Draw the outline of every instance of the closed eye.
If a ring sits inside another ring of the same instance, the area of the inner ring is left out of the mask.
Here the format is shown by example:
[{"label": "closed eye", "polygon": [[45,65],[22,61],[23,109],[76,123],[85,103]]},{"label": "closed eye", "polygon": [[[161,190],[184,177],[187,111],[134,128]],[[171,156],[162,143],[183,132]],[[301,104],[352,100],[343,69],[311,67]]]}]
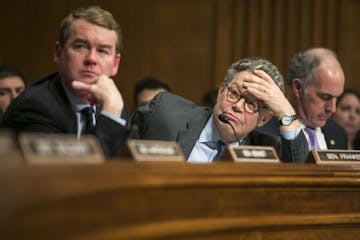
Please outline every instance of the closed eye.
[{"label": "closed eye", "polygon": [[329,101],[333,99],[334,98],[338,98],[330,94],[324,93],[318,93],[317,95],[321,100],[325,101]]}]

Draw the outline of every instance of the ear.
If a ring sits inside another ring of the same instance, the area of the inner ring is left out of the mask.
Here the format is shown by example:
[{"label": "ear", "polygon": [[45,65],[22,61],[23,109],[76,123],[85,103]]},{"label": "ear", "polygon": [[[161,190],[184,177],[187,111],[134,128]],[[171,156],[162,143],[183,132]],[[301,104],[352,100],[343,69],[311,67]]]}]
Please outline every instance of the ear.
[{"label": "ear", "polygon": [[117,74],[120,63],[121,58],[121,54],[119,53],[117,53],[114,60],[114,66],[110,77],[114,77]]},{"label": "ear", "polygon": [[263,115],[259,117],[260,119],[258,120],[257,127],[262,127],[264,125],[269,121],[270,121],[273,116],[273,112],[269,111],[266,111]]},{"label": "ear", "polygon": [[294,78],[292,84],[291,89],[293,93],[296,97],[301,97],[299,96],[303,95],[303,85],[302,81],[298,78]]},{"label": "ear", "polygon": [[219,87],[217,97],[218,102],[219,100],[219,99],[224,91],[226,90],[226,87],[224,83],[222,83]]},{"label": "ear", "polygon": [[63,50],[59,42],[58,41],[55,43],[54,56],[54,61],[56,64],[60,64],[59,63],[61,57],[62,51]]}]

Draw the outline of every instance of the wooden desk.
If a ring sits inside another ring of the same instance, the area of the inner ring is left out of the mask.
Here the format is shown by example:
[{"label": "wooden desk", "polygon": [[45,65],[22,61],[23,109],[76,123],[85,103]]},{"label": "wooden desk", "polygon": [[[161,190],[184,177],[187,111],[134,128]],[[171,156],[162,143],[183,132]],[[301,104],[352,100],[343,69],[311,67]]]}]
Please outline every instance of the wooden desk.
[{"label": "wooden desk", "polygon": [[328,166],[281,164],[253,164],[225,163],[203,164],[168,163],[109,162],[101,165],[63,166],[27,166],[16,168],[0,168],[0,239],[236,239],[358,239],[360,235],[360,168],[348,166]]}]

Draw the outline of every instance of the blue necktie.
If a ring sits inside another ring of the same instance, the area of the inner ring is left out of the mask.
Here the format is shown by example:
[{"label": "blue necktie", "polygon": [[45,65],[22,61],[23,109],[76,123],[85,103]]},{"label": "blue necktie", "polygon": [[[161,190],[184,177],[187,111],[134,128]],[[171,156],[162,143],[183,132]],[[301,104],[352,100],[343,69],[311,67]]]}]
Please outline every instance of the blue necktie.
[{"label": "blue necktie", "polygon": [[225,149],[226,145],[226,143],[222,141],[218,140],[216,141],[209,141],[205,143],[207,146],[214,150],[217,150],[217,154],[215,156],[212,160],[214,161],[219,160]]}]

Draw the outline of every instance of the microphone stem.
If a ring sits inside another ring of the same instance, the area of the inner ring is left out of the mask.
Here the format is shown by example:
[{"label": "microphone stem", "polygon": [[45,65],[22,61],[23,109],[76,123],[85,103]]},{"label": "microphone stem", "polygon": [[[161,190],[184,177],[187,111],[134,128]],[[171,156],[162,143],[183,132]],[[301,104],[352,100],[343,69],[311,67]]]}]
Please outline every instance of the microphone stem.
[{"label": "microphone stem", "polygon": [[235,130],[235,129],[228,119],[224,114],[219,114],[218,117],[218,119],[222,122],[226,124],[229,124],[231,127],[233,131],[234,135],[235,136],[237,141],[240,146],[241,144],[241,142]]},{"label": "microphone stem", "polygon": [[230,125],[233,131],[237,141],[240,146],[241,144],[241,142],[235,130],[235,129],[231,123],[229,122],[228,124]]}]

